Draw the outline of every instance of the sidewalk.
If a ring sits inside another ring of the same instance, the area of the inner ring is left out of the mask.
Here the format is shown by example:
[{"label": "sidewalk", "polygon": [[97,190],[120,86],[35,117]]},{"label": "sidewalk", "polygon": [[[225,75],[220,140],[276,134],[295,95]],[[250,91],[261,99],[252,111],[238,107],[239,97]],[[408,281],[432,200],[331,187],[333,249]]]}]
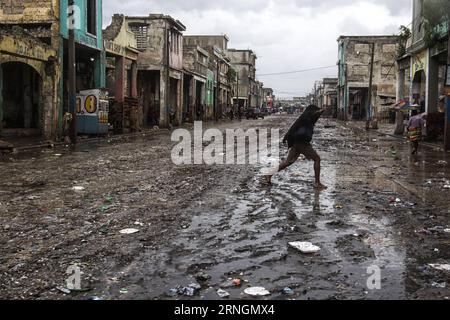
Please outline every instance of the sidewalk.
[{"label": "sidewalk", "polygon": [[[400,140],[407,140],[406,135],[394,135],[395,128],[395,124],[391,124],[379,123],[378,125],[378,129],[376,130],[371,129],[370,131],[375,132],[379,134],[396,138]],[[344,122],[344,125],[353,129],[360,131],[366,131],[365,127],[366,123],[363,121],[350,121],[348,122]],[[421,142],[421,145],[431,148],[435,149],[439,149],[439,151],[444,151],[443,146],[443,142]]]}]

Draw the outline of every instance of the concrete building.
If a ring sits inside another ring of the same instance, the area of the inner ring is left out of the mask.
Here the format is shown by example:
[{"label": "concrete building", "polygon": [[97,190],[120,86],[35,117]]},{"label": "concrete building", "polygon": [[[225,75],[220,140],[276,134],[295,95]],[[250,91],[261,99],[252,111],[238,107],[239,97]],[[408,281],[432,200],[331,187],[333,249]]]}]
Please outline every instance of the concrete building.
[{"label": "concrete building", "polygon": [[337,96],[337,92],[338,78],[324,78],[322,81],[322,87],[321,96],[322,96],[321,100],[320,107],[326,109],[324,116],[330,116],[337,117],[337,107],[338,101]]},{"label": "concrete building", "polygon": [[138,102],[137,79],[138,72],[137,63],[138,57],[140,52],[137,48],[137,40],[135,34],[130,30],[126,24],[124,15],[114,15],[111,23],[103,32],[104,44],[107,60],[106,70],[107,84],[111,103],[109,113],[109,119],[116,133],[120,133],[139,130],[141,122],[142,110],[142,106]]},{"label": "concrete building", "polygon": [[169,16],[160,14],[151,14],[147,16],[134,17],[126,16],[127,27],[137,36],[137,47],[141,52],[138,59],[138,93],[143,112],[143,126],[149,126],[158,125],[162,127],[167,127],[171,124],[178,125],[182,123],[183,109],[183,32],[187,29],[181,22]]},{"label": "concrete building", "polygon": [[[445,123],[445,109],[443,97],[450,94],[449,86],[445,86],[446,74],[448,61],[448,23],[443,23],[434,30],[431,30],[433,41],[426,41],[426,33],[424,11],[424,0],[412,0],[413,6],[413,20],[410,38],[406,42],[406,53],[397,59],[397,101],[402,100],[409,101],[411,105],[416,107],[422,113],[428,113],[427,126],[427,136],[431,139],[436,139],[443,136]],[[401,116],[398,121],[401,121]]]},{"label": "concrete building", "polygon": [[[27,1],[23,0],[10,1],[2,0],[0,4],[0,25],[5,35],[9,33],[2,41],[0,62],[2,73],[0,84],[3,94],[0,104],[1,131],[19,129],[19,132],[42,136],[46,139],[54,139],[62,134],[62,122],[64,112],[68,112],[68,90],[66,85],[68,72],[67,57],[68,20],[67,15],[68,0],[56,0]],[[105,87],[105,75],[104,71],[105,61],[102,36],[102,0],[76,0],[75,4],[78,8],[75,27],[77,84],[77,91]],[[23,33],[18,29],[13,26],[23,28]]]},{"label": "concrete building", "polygon": [[[396,76],[395,67],[397,47],[399,40],[397,36],[341,36],[338,40],[339,49],[338,106],[338,116],[342,119],[365,119],[367,114],[366,109],[369,103],[369,99],[373,102],[370,111],[372,116],[382,112],[385,108],[384,106],[395,103],[396,91]],[[369,97],[369,85],[371,64],[372,44],[374,44],[374,55],[372,96]]]},{"label": "concrete building", "polygon": [[184,96],[183,113],[186,121],[188,122],[205,120],[208,113],[208,109],[212,109],[213,101],[212,93],[210,90],[207,96],[206,88],[208,79],[209,57],[209,53],[197,45],[188,45],[184,44],[183,48],[184,54],[183,60],[184,72]]},{"label": "concrete building", "polygon": [[209,69],[214,75],[213,104],[213,109],[211,110],[208,104],[206,114],[208,119],[213,118],[216,120],[225,116],[226,113],[230,111],[232,99],[234,84],[231,74],[231,64],[226,54],[227,53],[229,38],[225,35],[188,35],[184,37],[184,42],[185,46],[198,46],[206,50],[209,55]]},{"label": "concrete building", "polygon": [[256,94],[256,65],[257,55],[251,50],[246,50],[228,49],[227,54],[233,66],[237,73],[237,82],[238,91],[233,98],[236,104],[238,104],[240,108],[256,107],[257,103]]}]

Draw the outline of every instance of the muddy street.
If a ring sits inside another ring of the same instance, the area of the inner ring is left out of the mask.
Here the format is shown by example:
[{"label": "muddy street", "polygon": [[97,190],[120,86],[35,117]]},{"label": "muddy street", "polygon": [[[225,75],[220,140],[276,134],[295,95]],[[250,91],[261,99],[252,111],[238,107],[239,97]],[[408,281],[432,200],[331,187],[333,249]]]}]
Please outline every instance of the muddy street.
[{"label": "muddy street", "polygon": [[[271,293],[263,299],[450,299],[450,273],[441,267],[450,264],[449,201],[450,161],[442,151],[424,146],[418,156],[410,156],[410,146],[403,140],[350,128],[335,120],[321,119],[317,126],[313,144],[322,158],[322,177],[328,189],[322,192],[315,191],[313,163],[303,159],[284,172],[274,177],[273,186],[267,186],[259,173],[260,167],[251,165],[195,166],[174,166],[170,157],[173,144],[168,131],[155,131],[121,140],[85,143],[72,150],[67,148],[39,150],[33,153],[2,157],[0,166],[0,299],[218,299],[218,290],[222,289],[233,299],[251,299],[243,291],[250,287],[264,287]],[[277,115],[261,120],[225,122],[217,125],[218,129],[279,128],[285,133],[296,117],[292,115]],[[67,269],[76,265],[81,271],[81,290],[66,289]],[[311,242],[322,249],[318,253],[304,254],[288,245],[297,241]],[[369,288],[367,284],[374,267],[380,271],[381,289]],[[193,283],[197,285],[192,293],[183,289]],[[136,229],[128,234],[120,233],[126,229]],[[288,151],[282,146],[282,156]]]}]

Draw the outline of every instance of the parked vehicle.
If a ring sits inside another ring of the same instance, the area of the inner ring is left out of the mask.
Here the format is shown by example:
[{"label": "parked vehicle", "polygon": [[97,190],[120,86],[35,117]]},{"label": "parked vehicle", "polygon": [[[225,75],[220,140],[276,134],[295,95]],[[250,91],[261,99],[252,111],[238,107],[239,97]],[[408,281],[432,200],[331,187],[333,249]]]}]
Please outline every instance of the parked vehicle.
[{"label": "parked vehicle", "polygon": [[246,117],[248,121],[250,119],[254,119],[256,120],[260,118],[264,119],[265,117],[263,113],[262,113],[260,108],[248,108],[246,113]]}]

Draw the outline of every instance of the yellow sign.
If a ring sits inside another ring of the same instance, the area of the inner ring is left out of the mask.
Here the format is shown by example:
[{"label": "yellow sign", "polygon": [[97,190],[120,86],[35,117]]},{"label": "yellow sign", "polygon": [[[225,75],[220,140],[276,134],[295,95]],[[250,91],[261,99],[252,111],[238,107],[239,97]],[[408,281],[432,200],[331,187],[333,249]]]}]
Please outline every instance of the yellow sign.
[{"label": "yellow sign", "polygon": [[417,72],[422,71],[426,72],[427,66],[427,56],[426,51],[423,51],[413,56],[413,66],[412,64],[413,72],[413,77]]},{"label": "yellow sign", "polygon": [[88,114],[95,114],[97,111],[97,97],[94,95],[90,95],[86,97],[85,104],[85,109]]}]

